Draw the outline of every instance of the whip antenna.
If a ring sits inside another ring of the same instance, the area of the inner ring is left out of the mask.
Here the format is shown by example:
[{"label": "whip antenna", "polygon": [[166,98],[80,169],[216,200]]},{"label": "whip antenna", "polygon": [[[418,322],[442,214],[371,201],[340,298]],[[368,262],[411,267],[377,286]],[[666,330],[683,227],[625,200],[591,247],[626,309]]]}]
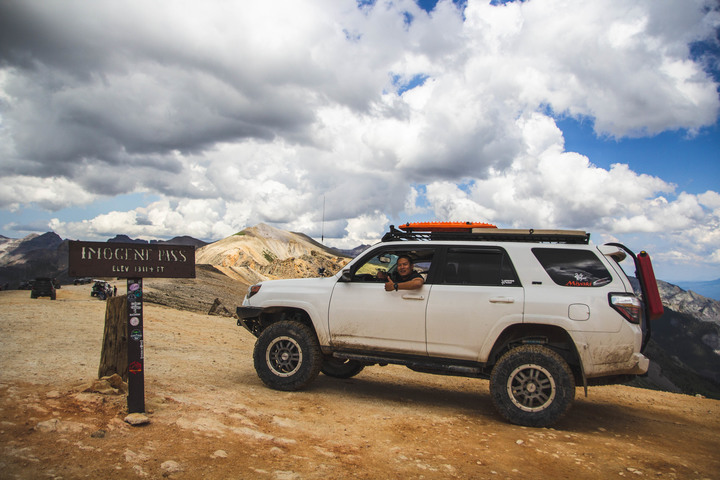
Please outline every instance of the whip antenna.
[{"label": "whip antenna", "polygon": [[321,243],[324,244],[324,232],[325,212],[325,196],[323,196],[323,203],[322,216],[321,235]]}]

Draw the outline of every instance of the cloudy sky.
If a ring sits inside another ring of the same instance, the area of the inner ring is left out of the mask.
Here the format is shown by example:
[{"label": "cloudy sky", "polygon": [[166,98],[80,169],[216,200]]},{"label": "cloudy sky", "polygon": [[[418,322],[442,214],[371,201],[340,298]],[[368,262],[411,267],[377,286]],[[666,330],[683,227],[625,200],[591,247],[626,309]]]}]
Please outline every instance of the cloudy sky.
[{"label": "cloudy sky", "polygon": [[13,238],[52,230],[64,238],[101,241],[121,233],[145,239],[184,235],[214,241],[261,222],[310,235],[332,246],[351,247],[376,241],[389,225],[420,220],[488,221],[502,227],[583,229],[591,232],[593,242],[616,241],[651,252],[659,278],[674,281],[720,278],[720,40],[720,8],[715,0],[534,0],[510,2],[483,0],[275,0],[271,2],[168,0],[0,0],[0,234]]}]

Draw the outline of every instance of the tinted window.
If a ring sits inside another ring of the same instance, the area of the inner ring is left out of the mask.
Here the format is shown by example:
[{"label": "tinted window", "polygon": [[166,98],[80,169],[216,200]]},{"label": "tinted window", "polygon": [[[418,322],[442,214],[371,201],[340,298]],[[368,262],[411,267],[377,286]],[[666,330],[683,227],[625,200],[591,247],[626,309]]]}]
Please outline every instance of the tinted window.
[{"label": "tinted window", "polygon": [[447,259],[444,269],[444,279],[443,283],[453,285],[511,286],[520,286],[514,270],[506,253],[501,250],[450,248],[447,254]]},{"label": "tinted window", "polygon": [[533,248],[532,252],[555,283],[562,286],[593,287],[603,286],[611,281],[611,275],[593,252],[586,250],[558,249],[548,248]]}]

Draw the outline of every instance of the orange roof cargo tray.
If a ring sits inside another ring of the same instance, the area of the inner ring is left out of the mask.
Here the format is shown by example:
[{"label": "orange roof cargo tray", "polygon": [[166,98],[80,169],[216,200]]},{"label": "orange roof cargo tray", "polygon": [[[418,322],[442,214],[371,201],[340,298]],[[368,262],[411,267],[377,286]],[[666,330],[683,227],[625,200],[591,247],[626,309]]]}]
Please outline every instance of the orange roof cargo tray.
[{"label": "orange roof cargo tray", "polygon": [[496,225],[482,222],[409,222],[398,227],[407,232],[435,232],[458,233],[465,233],[472,232],[472,229],[481,228],[497,228]]}]

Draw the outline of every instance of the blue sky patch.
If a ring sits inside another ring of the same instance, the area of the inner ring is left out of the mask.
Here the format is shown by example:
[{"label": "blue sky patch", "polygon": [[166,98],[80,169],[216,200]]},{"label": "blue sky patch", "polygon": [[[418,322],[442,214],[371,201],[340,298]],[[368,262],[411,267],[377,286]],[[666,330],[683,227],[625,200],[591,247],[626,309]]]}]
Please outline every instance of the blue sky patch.
[{"label": "blue sky patch", "polygon": [[403,78],[401,75],[393,74],[392,77],[392,83],[397,89],[398,95],[401,95],[407,91],[419,86],[422,86],[429,77],[429,75],[423,74],[416,74],[409,79],[409,81],[403,82]]}]

